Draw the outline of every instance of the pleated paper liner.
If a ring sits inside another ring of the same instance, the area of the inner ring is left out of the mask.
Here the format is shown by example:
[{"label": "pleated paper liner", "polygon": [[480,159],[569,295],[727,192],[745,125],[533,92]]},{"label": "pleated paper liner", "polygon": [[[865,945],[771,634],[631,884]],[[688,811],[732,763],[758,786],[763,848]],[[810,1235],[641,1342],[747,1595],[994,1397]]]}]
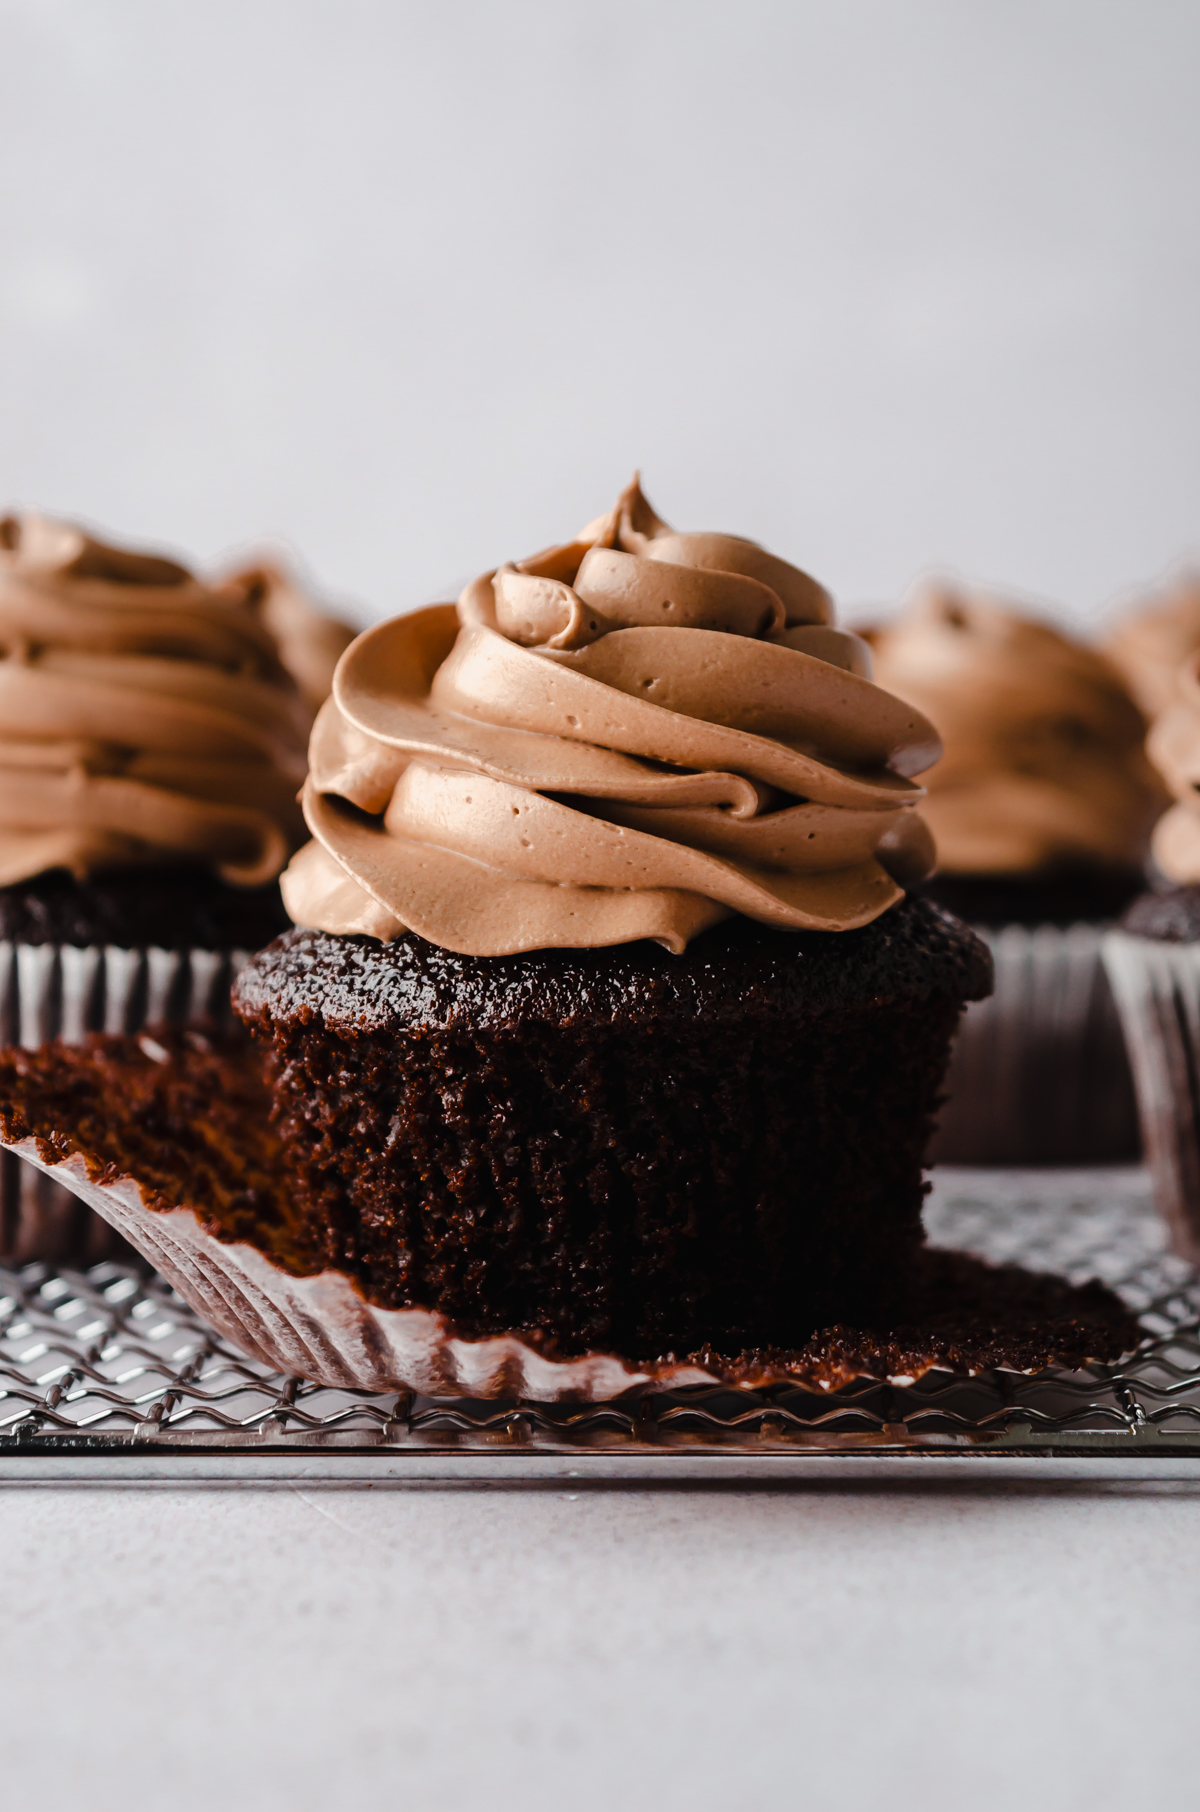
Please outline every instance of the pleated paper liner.
[{"label": "pleated paper liner", "polygon": [[[368,1301],[354,1279],[331,1269],[308,1275],[293,1225],[287,1166],[265,1114],[266,1089],[252,1052],[214,1053],[210,1043],[142,1034],[139,1039],[101,1040],[75,1052],[52,1046],[35,1054],[0,1053],[0,1130],[7,1146],[75,1193],[123,1235],[206,1321],[237,1347],[281,1372],[342,1388],[410,1390],[427,1396],[604,1401],[631,1391],[718,1382],[757,1388],[784,1380],[827,1391],[862,1375],[906,1383],[935,1367],[962,1372],[1036,1369],[1116,1358],[1137,1344],[1140,1331],[1118,1299],[1097,1283],[1083,1287],[939,1250],[926,1253],[907,1282],[903,1309],[892,1328],[842,1326],[816,1331],[800,1350],[662,1355],[645,1360],[610,1351],[562,1357],[526,1331],[472,1337],[425,1307],[389,1308]],[[73,1137],[71,1113],[97,1128],[90,1155]],[[144,1175],[120,1174],[119,1154],[129,1149]],[[166,1141],[145,1129],[166,1123],[183,1128]]]},{"label": "pleated paper liner", "polygon": [[1158,1209],[1168,1228],[1173,1251],[1193,1264],[1200,1263],[1200,946],[1141,937],[1114,930],[1105,938],[1103,955],[1123,1026],[1136,1089],[1144,1144]]},{"label": "pleated paper liner", "polygon": [[[246,952],[14,943],[0,939],[0,1043],[34,1049],[53,1037],[75,1045],[91,1032],[126,1033],[161,1024],[224,1028],[233,1023],[229,999],[232,980],[248,958]],[[81,1265],[131,1256],[124,1238],[75,1193],[9,1153],[0,1158],[0,1260],[14,1265],[32,1261]]]},{"label": "pleated paper liner", "polygon": [[995,967],[994,995],[967,1007],[953,1046],[944,1091],[948,1097],[931,1150],[932,1161],[968,1165],[1091,1165],[1137,1161],[1141,1149],[1137,1108],[1121,1024],[1102,959],[1103,927],[1082,923],[1067,927],[1007,925],[998,929],[974,927],[992,950]]}]

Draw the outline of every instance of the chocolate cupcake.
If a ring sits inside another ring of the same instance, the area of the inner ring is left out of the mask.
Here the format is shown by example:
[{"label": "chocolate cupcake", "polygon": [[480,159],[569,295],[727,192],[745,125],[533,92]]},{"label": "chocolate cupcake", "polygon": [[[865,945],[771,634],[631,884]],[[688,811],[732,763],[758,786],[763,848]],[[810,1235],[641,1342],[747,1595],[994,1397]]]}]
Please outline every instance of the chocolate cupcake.
[{"label": "chocolate cupcake", "polygon": [[877,681],[929,714],[945,740],[945,755],[929,776],[926,814],[938,846],[938,871],[923,891],[973,924],[990,944],[996,964],[996,993],[967,1014],[954,1051],[935,1152],[939,1161],[965,1163],[1094,1163],[1131,1160],[1139,1153],[1136,1113],[1122,1039],[1100,957],[1103,930],[1142,889],[1149,834],[1164,801],[1163,790],[1142,749],[1146,723],[1115,669],[1101,654],[1013,608],[947,588],[932,589],[892,623],[870,632]]},{"label": "chocolate cupcake", "polygon": [[1105,937],[1104,957],[1124,1029],[1136,1090],[1144,1143],[1158,1206],[1169,1228],[1174,1249],[1193,1263],[1200,1261],[1200,652],[1183,661],[1170,688],[1161,688],[1171,702],[1153,724],[1146,750],[1169,788],[1174,802],[1155,828],[1151,850],[1159,881],[1130,905],[1117,930]]},{"label": "chocolate cupcake", "polygon": [[[176,1023],[210,1026],[227,1019],[230,980],[241,960],[288,925],[276,878],[305,831],[296,800],[312,713],[282,661],[269,621],[270,589],[263,577],[208,586],[173,561],[102,544],[77,527],[28,513],[0,521],[0,705],[0,1038],[32,1047],[53,1036],[76,1042],[90,1031],[131,1032],[145,1024]],[[7,1159],[0,1206],[0,1253],[15,1259],[96,1257],[107,1231],[81,1214],[78,1202]]]},{"label": "chocolate cupcake", "polygon": [[527,1382],[535,1358],[563,1364],[802,1346],[816,1327],[894,1312],[921,1250],[922,1155],[962,1002],[987,992],[991,965],[979,941],[930,902],[904,899],[933,857],[913,779],[939,752],[928,722],[866,679],[862,644],[832,626],[829,598],[809,577],[744,539],[673,533],[634,486],[573,542],[485,574],[459,600],[370,629],[347,651],[313,733],[304,807],[313,838],[284,874],[283,893],[297,926],[241,971],[234,1002],[265,1046],[299,1240],[344,1287],[325,1333],[346,1348],[348,1301],[360,1301],[359,1347],[384,1311],[421,1329],[420,1376],[461,1381],[471,1343],[498,1343]]},{"label": "chocolate cupcake", "polygon": [[924,901],[907,901],[858,930],[787,933],[738,915],[692,938],[679,953],[646,938],[603,949],[547,949],[490,958],[455,954],[404,929],[388,942],[297,929],[264,952],[238,978],[239,1009],[272,1047],[275,1113],[289,1156],[303,1240],[325,1266],[354,1279],[372,1303],[430,1309],[471,1339],[519,1331],[544,1350],[570,1356],[602,1349],[634,1358],[803,1345],[817,1327],[893,1316],[921,1242],[922,1156],[961,1002],[988,987],[987,958],[968,932]]}]

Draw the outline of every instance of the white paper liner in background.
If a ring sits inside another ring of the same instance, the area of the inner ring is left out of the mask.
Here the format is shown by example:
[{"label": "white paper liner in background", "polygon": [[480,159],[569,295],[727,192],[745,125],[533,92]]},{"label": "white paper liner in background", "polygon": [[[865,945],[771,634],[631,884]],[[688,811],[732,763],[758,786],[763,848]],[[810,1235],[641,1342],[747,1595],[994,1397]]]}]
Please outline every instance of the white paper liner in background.
[{"label": "white paper liner in background", "polygon": [[968,1005],[953,1045],[945,1086],[948,1096],[930,1152],[931,1162],[962,1165],[1089,1165],[1137,1161],[1140,1150],[1137,1109],[1122,1030],[1102,960],[1103,927],[1080,922],[1069,927],[1008,925],[1000,928],[973,927],[992,949],[996,987],[991,998]]},{"label": "white paper liner in background", "polygon": [[64,1183],[117,1228],[199,1315],[235,1346],[278,1371],[330,1386],[371,1391],[404,1390],[431,1396],[530,1398],[536,1401],[607,1401],[631,1390],[717,1383],[717,1375],[690,1364],[658,1364],[644,1370],[615,1355],[594,1354],[563,1361],[547,1360],[515,1334],[469,1340],[455,1337],[442,1317],[428,1310],[382,1310],[367,1303],[347,1277],[334,1271],[299,1279],[288,1274],[248,1243],[222,1243],[206,1232],[192,1209],[147,1209],[139,1184],[127,1178],[103,1187],[88,1180],[85,1161],[78,1153],[51,1167],[41,1162],[32,1139],[10,1148],[60,1186]]},{"label": "white paper liner in background", "polygon": [[1173,1251],[1195,1265],[1200,1258],[1200,946],[1139,937],[1114,930],[1104,940],[1103,956],[1124,1028],[1135,1083],[1144,1142],[1158,1209],[1166,1223]]},{"label": "white paper liner in background", "polygon": [[[150,1025],[190,1025],[217,1030],[231,1021],[229,996],[233,978],[248,959],[248,952],[30,944],[0,940],[0,1043],[33,1049],[53,1038],[77,1044],[90,1032],[129,1033]],[[0,1160],[0,1260],[16,1264],[32,1261],[88,1264],[125,1253],[125,1246],[108,1222],[94,1214],[77,1195],[7,1152]]]}]

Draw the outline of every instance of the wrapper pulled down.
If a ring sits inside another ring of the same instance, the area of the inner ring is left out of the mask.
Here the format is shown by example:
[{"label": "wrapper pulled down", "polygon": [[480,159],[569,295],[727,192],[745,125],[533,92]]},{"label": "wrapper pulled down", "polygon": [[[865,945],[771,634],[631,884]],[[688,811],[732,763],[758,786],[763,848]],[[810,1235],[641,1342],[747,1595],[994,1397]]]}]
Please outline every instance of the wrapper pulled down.
[{"label": "wrapper pulled down", "polygon": [[[159,1025],[191,1026],[223,1031],[235,1024],[229,1001],[232,981],[248,958],[248,952],[16,943],[0,939],[0,1044],[35,1049],[53,1038],[76,1046],[90,1033],[124,1034]],[[90,1265],[103,1259],[130,1257],[129,1245],[109,1221],[95,1214],[75,1192],[8,1152],[0,1158],[0,1262]]]}]

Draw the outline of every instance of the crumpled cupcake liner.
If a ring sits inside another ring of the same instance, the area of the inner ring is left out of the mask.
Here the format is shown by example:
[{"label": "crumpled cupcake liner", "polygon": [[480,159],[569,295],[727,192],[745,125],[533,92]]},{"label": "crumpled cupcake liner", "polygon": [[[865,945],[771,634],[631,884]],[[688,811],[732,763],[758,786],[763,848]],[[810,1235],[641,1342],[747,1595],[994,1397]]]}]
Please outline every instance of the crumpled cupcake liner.
[{"label": "crumpled cupcake liner", "polygon": [[[32,1049],[54,1038],[76,1045],[90,1032],[133,1033],[147,1026],[170,1024],[221,1029],[231,1024],[230,989],[249,952],[16,943],[0,939],[0,1043]],[[13,1155],[0,1157],[0,1263],[34,1262],[89,1264],[108,1258],[130,1256],[125,1243],[105,1219],[97,1217],[73,1192]]]},{"label": "crumpled cupcake liner", "polygon": [[930,1152],[931,1162],[974,1165],[1037,1165],[1136,1162],[1140,1151],[1138,1115],[1120,1021],[1101,957],[1105,933],[1100,926],[1082,923],[1067,927],[1007,925],[999,928],[973,927],[991,948],[996,970],[993,996],[967,1006],[952,1048],[944,1090],[948,1096]]},{"label": "crumpled cupcake liner", "polygon": [[439,1314],[419,1309],[387,1310],[369,1305],[346,1276],[335,1272],[295,1278],[247,1243],[225,1243],[208,1234],[191,1209],[149,1210],[137,1182],[127,1177],[103,1186],[89,1179],[84,1158],[76,1153],[56,1165],[45,1164],[31,1139],[9,1148],[56,1183],[73,1191],[142,1254],[190,1306],[233,1345],[279,1371],[331,1386],[379,1392],[403,1390],[433,1396],[529,1398],[538,1401],[606,1401],[638,1388],[714,1383],[718,1375],[688,1363],[661,1363],[643,1369],[614,1355],[594,1354],[567,1360],[549,1360],[515,1334],[470,1340],[456,1337]]},{"label": "crumpled cupcake liner", "polygon": [[1144,1144],[1158,1209],[1166,1224],[1173,1251],[1192,1263],[1200,1263],[1200,946],[1156,940],[1113,931],[1104,939],[1103,956],[1123,1025],[1136,1090]]}]

